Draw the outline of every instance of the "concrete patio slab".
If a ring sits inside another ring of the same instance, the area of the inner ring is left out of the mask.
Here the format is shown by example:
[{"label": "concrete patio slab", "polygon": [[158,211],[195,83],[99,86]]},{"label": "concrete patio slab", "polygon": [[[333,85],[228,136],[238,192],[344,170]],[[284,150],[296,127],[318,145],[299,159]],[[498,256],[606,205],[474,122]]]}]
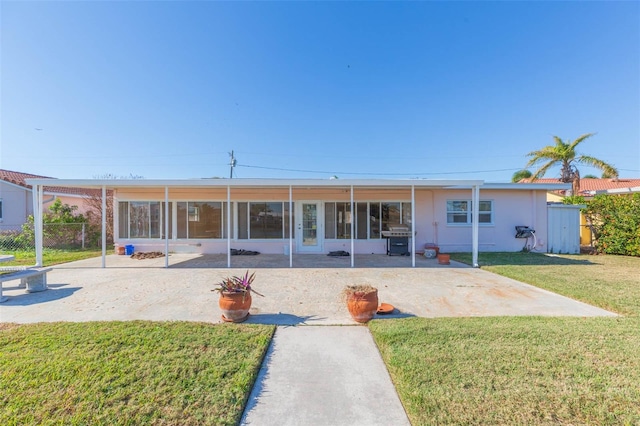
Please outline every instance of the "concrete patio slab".
[{"label": "concrete patio slab", "polygon": [[[442,266],[429,259],[416,268],[402,267],[310,267],[288,268],[272,266],[261,267],[254,262],[272,264],[274,259],[261,255],[244,257],[253,259],[256,275],[254,287],[266,297],[254,296],[249,322],[288,325],[334,325],[355,324],[340,299],[340,292],[345,285],[370,284],[378,288],[380,302],[390,303],[397,309],[385,318],[411,317],[449,317],[527,315],[560,316],[616,316],[610,312],[513,280],[453,262],[451,266]],[[209,263],[202,256],[183,254],[170,256],[170,268],[163,268],[164,258],[136,260],[123,256],[109,255],[106,268],[100,268],[101,260],[96,258],[55,266],[48,276],[49,291],[28,294],[14,282],[5,283],[4,294],[9,299],[0,305],[0,321],[22,323],[64,321],[133,320],[171,320],[221,322],[217,293],[212,291],[218,281],[228,275],[245,273],[244,267],[229,269]],[[377,256],[369,259],[376,264],[410,260]],[[328,262],[348,260],[330,258]]]}]

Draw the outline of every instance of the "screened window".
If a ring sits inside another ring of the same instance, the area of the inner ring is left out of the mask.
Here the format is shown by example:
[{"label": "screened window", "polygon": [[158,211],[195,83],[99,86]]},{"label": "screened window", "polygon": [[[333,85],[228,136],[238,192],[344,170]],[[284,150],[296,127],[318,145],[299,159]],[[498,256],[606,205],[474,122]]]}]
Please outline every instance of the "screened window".
[{"label": "screened window", "polygon": [[[120,202],[118,207],[119,211],[119,236],[122,238],[164,238],[164,224],[163,219],[165,202],[143,201],[131,201],[129,202]],[[171,212],[168,219],[171,220]]]},{"label": "screened window", "polygon": [[203,239],[218,239],[226,237],[226,218],[227,202],[177,202],[177,238]]},{"label": "screened window", "polygon": [[351,204],[342,202],[329,202],[325,204],[325,239],[351,239],[351,223],[352,219],[351,210]]},{"label": "screened window", "polygon": [[[382,238],[382,231],[389,230],[389,225],[396,224],[411,224],[411,203],[403,202],[359,202],[354,204],[356,208],[355,223],[355,239],[377,239]],[[325,238],[330,239],[350,239],[351,221],[350,203],[336,202],[327,202],[325,205]]]},{"label": "screened window", "polygon": [[[447,224],[472,224],[472,203],[468,200],[447,200]],[[479,224],[493,224],[493,201],[487,200],[481,200],[479,203]]]},{"label": "screened window", "polygon": [[242,202],[238,204],[238,239],[280,239],[289,238],[289,220],[293,220],[293,216],[289,211],[289,202]]},{"label": "screened window", "polygon": [[0,200],[0,220],[4,219],[3,218],[3,204],[1,198]]}]

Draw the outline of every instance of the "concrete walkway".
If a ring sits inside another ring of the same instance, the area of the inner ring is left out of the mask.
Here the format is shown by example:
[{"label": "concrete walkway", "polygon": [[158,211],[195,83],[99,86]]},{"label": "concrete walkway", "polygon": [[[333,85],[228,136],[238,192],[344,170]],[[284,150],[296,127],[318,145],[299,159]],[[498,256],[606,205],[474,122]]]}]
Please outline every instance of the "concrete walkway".
[{"label": "concrete walkway", "polygon": [[342,327],[278,327],[248,402],[241,424],[246,425],[274,426],[323,425],[331,426],[388,425],[401,426],[410,424],[380,355],[367,327],[362,326]]}]

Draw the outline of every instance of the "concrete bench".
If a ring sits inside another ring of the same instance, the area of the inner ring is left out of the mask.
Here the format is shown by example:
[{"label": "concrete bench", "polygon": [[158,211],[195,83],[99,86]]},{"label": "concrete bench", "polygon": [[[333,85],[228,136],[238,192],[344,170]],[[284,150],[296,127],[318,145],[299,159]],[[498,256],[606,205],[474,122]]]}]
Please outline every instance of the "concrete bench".
[{"label": "concrete bench", "polygon": [[20,270],[13,273],[5,274],[0,275],[0,303],[5,301],[8,299],[2,295],[2,291],[3,283],[6,281],[21,280],[20,286],[25,287],[28,293],[43,291],[47,290],[47,286],[46,273],[52,270],[52,268],[33,268],[31,269]]}]

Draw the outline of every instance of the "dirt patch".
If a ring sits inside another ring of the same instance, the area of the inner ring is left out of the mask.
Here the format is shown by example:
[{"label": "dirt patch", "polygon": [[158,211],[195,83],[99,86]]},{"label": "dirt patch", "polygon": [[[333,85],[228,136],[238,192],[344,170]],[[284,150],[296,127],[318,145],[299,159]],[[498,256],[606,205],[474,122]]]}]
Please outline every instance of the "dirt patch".
[{"label": "dirt patch", "polygon": [[164,257],[164,253],[155,251],[157,252],[137,252],[130,256],[130,258],[135,259],[141,260],[142,259],[152,259],[162,257]]}]

